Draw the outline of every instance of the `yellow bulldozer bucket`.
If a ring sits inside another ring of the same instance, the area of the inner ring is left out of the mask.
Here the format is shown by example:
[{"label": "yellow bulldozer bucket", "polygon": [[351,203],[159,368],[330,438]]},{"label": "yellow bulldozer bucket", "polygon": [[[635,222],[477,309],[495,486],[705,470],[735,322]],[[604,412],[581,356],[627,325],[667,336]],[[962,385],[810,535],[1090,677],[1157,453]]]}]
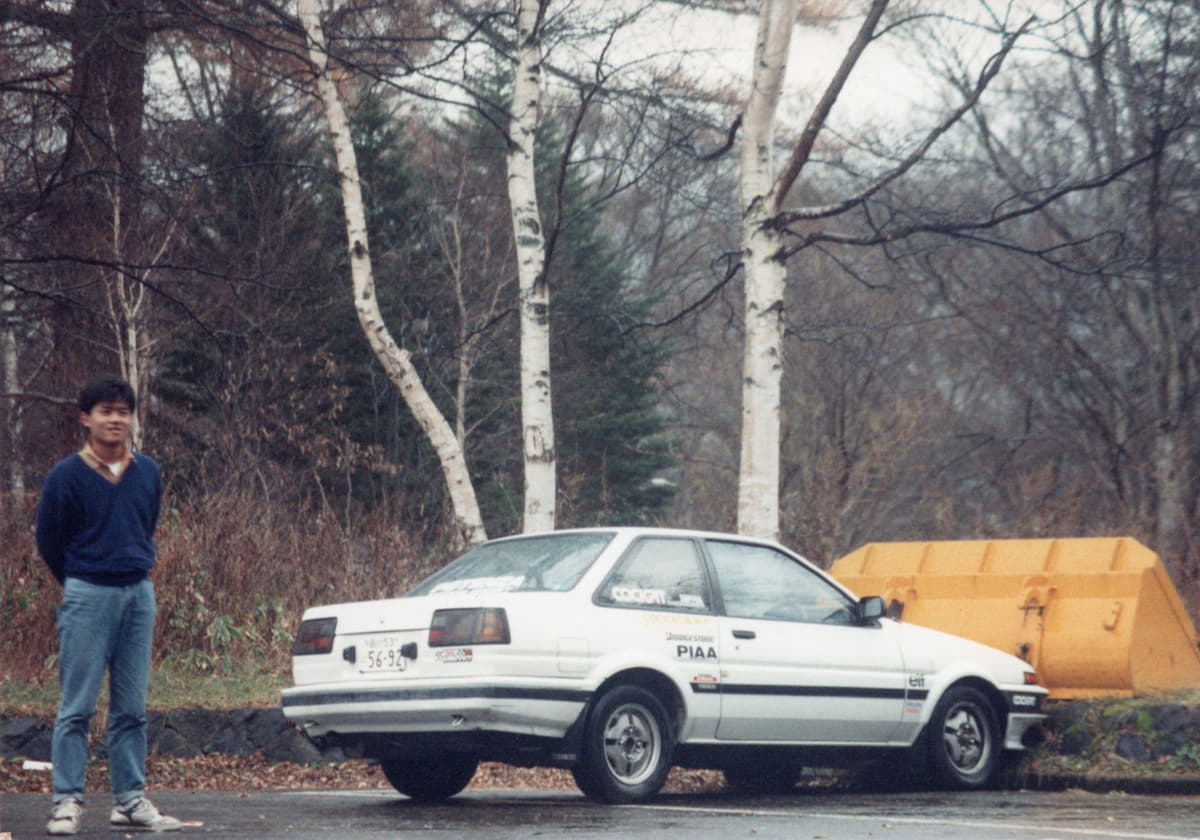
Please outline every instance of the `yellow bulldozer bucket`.
[{"label": "yellow bulldozer bucket", "polygon": [[870,543],[835,561],[831,570],[835,578],[859,595],[882,595],[892,614],[912,623],[950,632],[1020,656],[1034,666],[1052,698],[1071,698],[1163,693],[1200,687],[1200,655],[1195,628],[1158,555],[1133,538],[1098,538]]}]

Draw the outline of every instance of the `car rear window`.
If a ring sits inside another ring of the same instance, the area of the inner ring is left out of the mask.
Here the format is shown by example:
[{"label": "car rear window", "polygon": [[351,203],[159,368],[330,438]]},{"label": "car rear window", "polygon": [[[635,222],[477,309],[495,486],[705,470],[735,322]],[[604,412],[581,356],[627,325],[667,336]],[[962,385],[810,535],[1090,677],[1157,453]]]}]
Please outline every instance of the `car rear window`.
[{"label": "car rear window", "polygon": [[573,588],[614,536],[610,532],[596,532],[583,534],[551,534],[488,542],[475,547],[414,587],[406,596],[418,596],[447,592],[488,591],[565,591]]},{"label": "car rear window", "polygon": [[707,578],[694,540],[675,538],[646,538],[636,541],[595,595],[595,602],[603,606],[702,613],[709,611],[712,603]]}]

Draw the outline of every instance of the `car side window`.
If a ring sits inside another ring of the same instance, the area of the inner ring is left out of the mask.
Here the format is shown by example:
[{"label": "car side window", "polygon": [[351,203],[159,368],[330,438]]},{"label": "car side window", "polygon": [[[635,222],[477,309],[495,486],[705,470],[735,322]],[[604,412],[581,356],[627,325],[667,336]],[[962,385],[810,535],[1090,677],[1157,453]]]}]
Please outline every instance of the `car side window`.
[{"label": "car side window", "polygon": [[677,538],[644,538],[634,543],[596,594],[596,603],[607,606],[648,608],[693,613],[709,612],[712,604],[708,583],[696,544],[692,540]]},{"label": "car side window", "polygon": [[771,619],[816,623],[849,624],[853,622],[853,601],[819,575],[789,556],[769,547],[713,540],[706,543],[713,564],[726,615],[738,618]]}]

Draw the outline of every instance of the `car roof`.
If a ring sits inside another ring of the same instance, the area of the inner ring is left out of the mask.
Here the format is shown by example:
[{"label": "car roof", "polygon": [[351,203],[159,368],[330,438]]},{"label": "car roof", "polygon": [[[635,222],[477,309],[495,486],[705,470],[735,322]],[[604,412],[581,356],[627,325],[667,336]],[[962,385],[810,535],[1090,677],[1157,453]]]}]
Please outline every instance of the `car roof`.
[{"label": "car roof", "polygon": [[684,538],[732,540],[787,549],[777,541],[773,540],[725,532],[657,526],[591,526],[578,528],[558,529],[550,531],[512,534],[494,538],[487,541],[512,540],[562,534],[610,533],[629,539],[642,536],[667,536]]}]

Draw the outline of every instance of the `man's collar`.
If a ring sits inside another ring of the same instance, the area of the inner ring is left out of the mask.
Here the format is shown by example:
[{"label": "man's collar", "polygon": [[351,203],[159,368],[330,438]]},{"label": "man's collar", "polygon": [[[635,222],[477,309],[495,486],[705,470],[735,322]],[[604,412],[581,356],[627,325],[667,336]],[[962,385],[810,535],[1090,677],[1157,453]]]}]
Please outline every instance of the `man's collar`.
[{"label": "man's collar", "polygon": [[117,480],[133,460],[133,455],[129,447],[125,446],[120,460],[114,464],[104,461],[96,454],[89,441],[85,443],[79,454],[87,464],[110,480]]}]

